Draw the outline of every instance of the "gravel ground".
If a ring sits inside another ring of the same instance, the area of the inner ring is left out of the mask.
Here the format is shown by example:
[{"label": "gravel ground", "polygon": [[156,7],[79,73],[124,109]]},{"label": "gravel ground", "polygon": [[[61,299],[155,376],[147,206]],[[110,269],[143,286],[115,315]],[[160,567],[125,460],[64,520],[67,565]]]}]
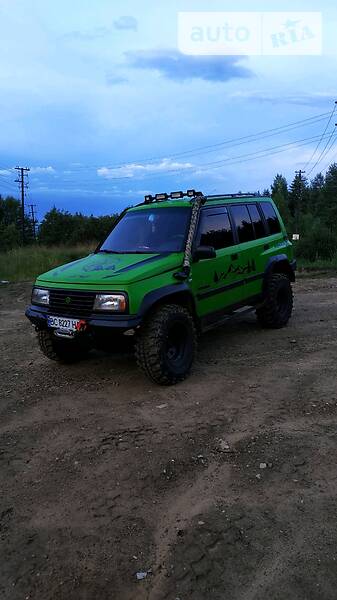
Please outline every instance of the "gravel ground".
[{"label": "gravel ground", "polygon": [[316,600],[337,599],[337,397],[336,374],[337,329],[337,278],[301,279],[295,285],[295,311],[288,328],[275,331],[261,330],[251,314],[201,338],[199,357],[188,381],[167,389],[153,385],[138,371],[131,354],[94,354],[84,362],[65,367],[48,361],[37,349],[34,330],[23,315],[31,287],[27,283],[0,287],[0,341],[1,347],[0,418],[0,597],[9,600]]}]

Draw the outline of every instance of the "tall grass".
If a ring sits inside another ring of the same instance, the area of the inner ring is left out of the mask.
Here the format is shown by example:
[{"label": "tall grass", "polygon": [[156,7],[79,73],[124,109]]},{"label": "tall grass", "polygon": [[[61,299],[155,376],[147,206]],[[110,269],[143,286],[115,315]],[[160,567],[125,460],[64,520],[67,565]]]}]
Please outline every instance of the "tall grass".
[{"label": "tall grass", "polygon": [[[32,281],[36,276],[62,264],[72,261],[87,255],[94,250],[97,244],[95,241],[86,245],[78,245],[73,247],[61,246],[54,246],[50,247],[38,245],[16,248],[0,254],[0,280],[7,280],[11,282],[26,281]],[[323,271],[337,271],[337,254],[330,260],[319,260],[311,262],[302,258],[298,259],[298,266],[299,270],[304,272]]]},{"label": "tall grass", "polygon": [[299,271],[304,271],[308,272],[315,271],[337,271],[337,253],[329,260],[318,259],[314,261],[310,261],[300,257],[297,261]]},{"label": "tall grass", "polygon": [[96,242],[86,245],[79,245],[74,247],[60,246],[49,247],[36,245],[16,248],[0,254],[0,280],[7,280],[12,282],[32,280],[38,275],[55,267],[87,255],[94,249],[97,244]]}]

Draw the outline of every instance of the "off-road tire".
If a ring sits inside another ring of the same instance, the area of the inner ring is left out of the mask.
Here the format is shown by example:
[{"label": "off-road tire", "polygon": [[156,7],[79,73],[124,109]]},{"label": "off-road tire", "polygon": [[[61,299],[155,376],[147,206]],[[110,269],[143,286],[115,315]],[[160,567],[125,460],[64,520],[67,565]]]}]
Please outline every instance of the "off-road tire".
[{"label": "off-road tire", "polygon": [[[137,337],[135,352],[138,366],[151,380],[160,385],[173,385],[185,379],[189,373],[196,353],[197,343],[196,330],[193,319],[189,311],[180,305],[170,304],[160,307],[147,318]],[[177,350],[181,344],[181,349],[176,351],[177,357],[174,356],[174,341],[176,337]],[[170,346],[172,344],[173,354]]]},{"label": "off-road tire", "polygon": [[67,340],[57,339],[53,332],[48,330],[42,330],[38,332],[38,341],[40,349],[46,357],[57,362],[70,364],[81,360],[86,357],[90,349],[89,344],[80,342],[73,340]]},{"label": "off-road tire", "polygon": [[268,328],[282,328],[287,324],[291,316],[293,307],[293,293],[291,283],[287,275],[279,273],[277,273],[270,276],[267,283],[266,296],[262,305],[257,308],[256,312],[258,320],[263,327]]}]

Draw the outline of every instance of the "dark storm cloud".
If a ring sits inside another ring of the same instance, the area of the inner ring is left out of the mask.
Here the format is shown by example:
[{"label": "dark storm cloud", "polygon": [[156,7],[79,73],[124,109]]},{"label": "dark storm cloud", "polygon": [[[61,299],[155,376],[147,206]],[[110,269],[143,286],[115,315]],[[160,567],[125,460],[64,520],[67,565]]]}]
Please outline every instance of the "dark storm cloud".
[{"label": "dark storm cloud", "polygon": [[171,80],[179,81],[183,81],[191,79],[200,79],[212,82],[224,82],[236,78],[248,78],[253,76],[253,72],[248,68],[239,64],[244,57],[232,56],[192,56],[183,54],[173,48],[166,50],[149,50],[130,52],[125,54],[129,66],[138,69],[155,70],[161,73],[165,77]]}]

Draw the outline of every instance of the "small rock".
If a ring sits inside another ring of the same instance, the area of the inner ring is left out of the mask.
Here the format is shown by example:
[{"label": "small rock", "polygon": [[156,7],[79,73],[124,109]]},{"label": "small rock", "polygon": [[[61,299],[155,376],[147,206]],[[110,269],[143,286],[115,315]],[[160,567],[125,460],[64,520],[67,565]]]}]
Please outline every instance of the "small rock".
[{"label": "small rock", "polygon": [[218,442],[218,450],[221,452],[230,452],[231,450],[228,442],[222,439],[219,439]]},{"label": "small rock", "polygon": [[263,462],[261,462],[259,466],[260,469],[266,469],[267,467],[267,463]]},{"label": "small rock", "polygon": [[163,409],[167,407],[169,405],[166,403],[158,405],[157,406],[158,409]]},{"label": "small rock", "polygon": [[292,339],[291,341],[290,339],[290,343],[295,344],[297,343],[297,340],[296,339]]},{"label": "small rock", "polygon": [[203,525],[206,523],[203,521],[198,521],[198,525],[202,526]]},{"label": "small rock", "polygon": [[148,571],[140,571],[136,573],[136,576],[137,580],[141,580],[145,579],[148,575],[149,574]]},{"label": "small rock", "polygon": [[256,474],[256,477],[259,481],[261,478],[261,474]]}]

